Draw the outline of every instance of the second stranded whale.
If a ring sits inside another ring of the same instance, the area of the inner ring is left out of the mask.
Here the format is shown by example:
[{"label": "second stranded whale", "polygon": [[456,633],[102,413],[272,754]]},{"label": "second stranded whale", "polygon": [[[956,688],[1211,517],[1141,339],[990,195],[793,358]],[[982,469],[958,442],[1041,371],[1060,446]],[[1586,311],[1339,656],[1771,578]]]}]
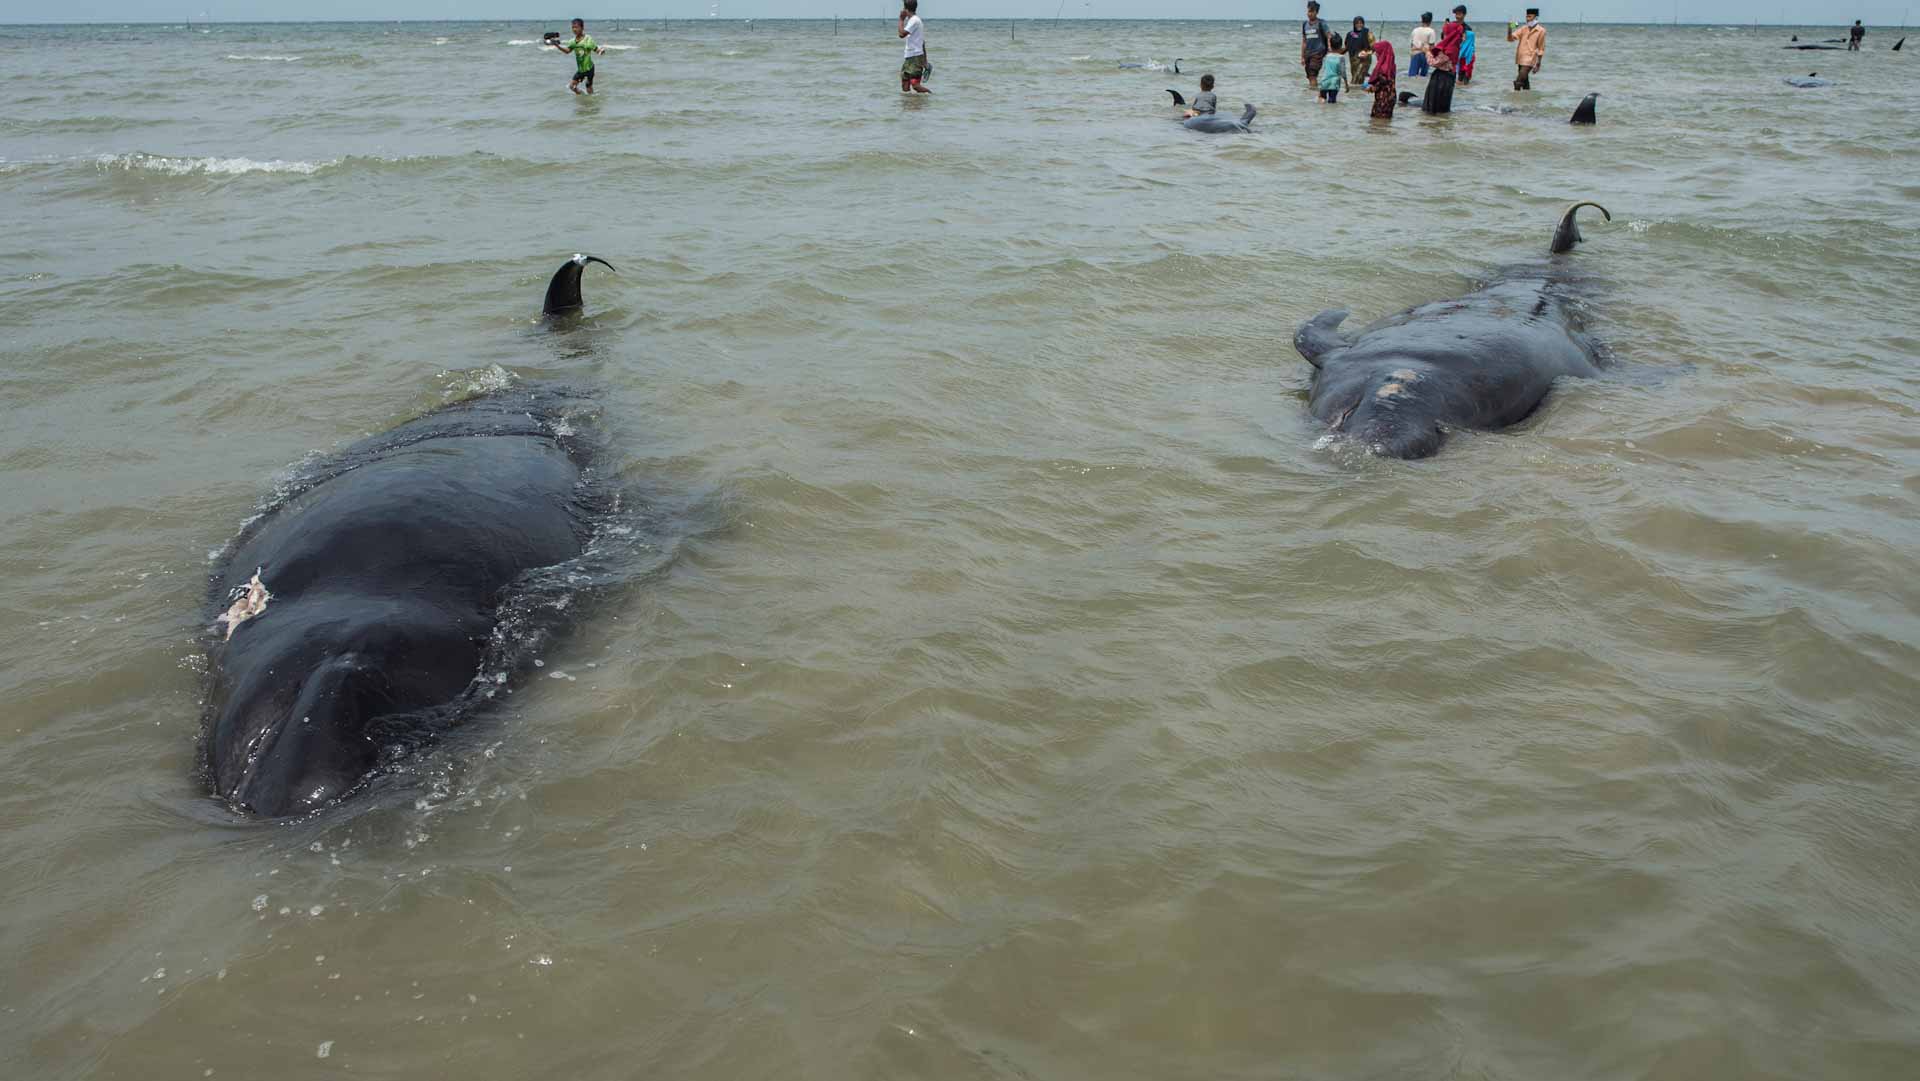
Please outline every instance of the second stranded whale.
[{"label": "second stranded whale", "polygon": [[[1351,337],[1338,330],[1348,313],[1345,309],[1324,311],[1300,327],[1293,343],[1314,368],[1309,407],[1312,415],[1326,423],[1331,433],[1383,456],[1417,460],[1437,453],[1452,428],[1491,430],[1517,423],[1535,410],[1561,376],[1593,377],[1599,375],[1598,352],[1560,296],[1551,267],[1544,272],[1506,279],[1460,298],[1426,304],[1379,321]],[[1557,257],[1581,239],[1573,217],[1585,202],[1565,210],[1549,248]]]}]

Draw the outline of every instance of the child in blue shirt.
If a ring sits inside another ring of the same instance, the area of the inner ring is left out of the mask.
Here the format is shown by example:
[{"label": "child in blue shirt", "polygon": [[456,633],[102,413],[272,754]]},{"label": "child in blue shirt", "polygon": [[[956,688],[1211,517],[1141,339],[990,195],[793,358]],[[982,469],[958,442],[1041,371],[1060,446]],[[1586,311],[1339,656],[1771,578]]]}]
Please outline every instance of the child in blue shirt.
[{"label": "child in blue shirt", "polygon": [[1322,68],[1318,81],[1319,99],[1326,103],[1336,103],[1338,94],[1342,84],[1342,65],[1339,58],[1344,54],[1344,42],[1336,35],[1331,37],[1328,46],[1330,54],[1328,61]]}]

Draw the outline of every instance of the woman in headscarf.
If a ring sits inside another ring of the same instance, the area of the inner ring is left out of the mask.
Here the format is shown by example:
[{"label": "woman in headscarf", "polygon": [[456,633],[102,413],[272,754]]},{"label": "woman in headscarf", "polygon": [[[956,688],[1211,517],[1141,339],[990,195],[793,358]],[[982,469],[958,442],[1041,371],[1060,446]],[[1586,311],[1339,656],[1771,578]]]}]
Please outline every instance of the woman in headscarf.
[{"label": "woman in headscarf", "polygon": [[1391,119],[1396,102],[1395,90],[1396,60],[1392,45],[1386,39],[1378,39],[1373,44],[1374,67],[1371,76],[1371,84],[1374,100],[1371,117]]},{"label": "woman in headscarf", "polygon": [[1466,10],[1463,4],[1454,9],[1456,17],[1443,26],[1439,44],[1429,47],[1428,56],[1432,68],[1421,109],[1430,114],[1442,114],[1450,112],[1460,48],[1464,35],[1464,21]]}]

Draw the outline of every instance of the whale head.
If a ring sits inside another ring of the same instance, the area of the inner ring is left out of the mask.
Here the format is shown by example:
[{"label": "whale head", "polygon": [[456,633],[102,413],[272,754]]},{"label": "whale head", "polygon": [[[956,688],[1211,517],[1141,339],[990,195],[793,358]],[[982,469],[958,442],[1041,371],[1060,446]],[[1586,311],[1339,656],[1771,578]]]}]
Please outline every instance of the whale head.
[{"label": "whale head", "polygon": [[1328,422],[1331,431],[1379,456],[1418,460],[1436,454],[1446,439],[1446,431],[1437,421],[1424,375],[1413,366],[1375,372],[1354,385],[1345,402]]},{"label": "whale head", "polygon": [[265,613],[245,622],[215,648],[221,653],[209,699],[204,758],[214,794],[238,811],[268,818],[308,815],[355,791],[376,771],[389,747],[403,739],[406,703],[451,701],[469,684],[478,666],[479,645],[443,622],[411,617],[403,606],[339,602],[322,596],[275,601]]}]

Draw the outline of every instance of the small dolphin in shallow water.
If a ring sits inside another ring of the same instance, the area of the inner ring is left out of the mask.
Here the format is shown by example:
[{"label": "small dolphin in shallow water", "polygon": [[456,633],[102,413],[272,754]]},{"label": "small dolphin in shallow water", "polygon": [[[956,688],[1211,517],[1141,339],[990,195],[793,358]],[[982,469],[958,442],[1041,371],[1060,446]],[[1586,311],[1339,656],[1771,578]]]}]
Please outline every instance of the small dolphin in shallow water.
[{"label": "small dolphin in shallow water", "polygon": [[1210,133],[1249,132],[1251,122],[1257,113],[1255,107],[1248,103],[1240,117],[1236,118],[1220,114],[1203,114],[1188,118],[1183,121],[1183,126],[1189,130]]},{"label": "small dolphin in shallow water", "polygon": [[598,257],[576,253],[569,261],[561,266],[552,277],[543,304],[543,315],[548,317],[578,311],[583,307],[583,302],[580,283],[583,271],[588,263],[599,263],[615,271],[613,265]]},{"label": "small dolphin in shallow water", "polygon": [[1814,88],[1825,87],[1833,85],[1830,80],[1818,78],[1816,72],[1810,72],[1806,77],[1796,76],[1787,77],[1782,81],[1790,86],[1798,88]]}]

